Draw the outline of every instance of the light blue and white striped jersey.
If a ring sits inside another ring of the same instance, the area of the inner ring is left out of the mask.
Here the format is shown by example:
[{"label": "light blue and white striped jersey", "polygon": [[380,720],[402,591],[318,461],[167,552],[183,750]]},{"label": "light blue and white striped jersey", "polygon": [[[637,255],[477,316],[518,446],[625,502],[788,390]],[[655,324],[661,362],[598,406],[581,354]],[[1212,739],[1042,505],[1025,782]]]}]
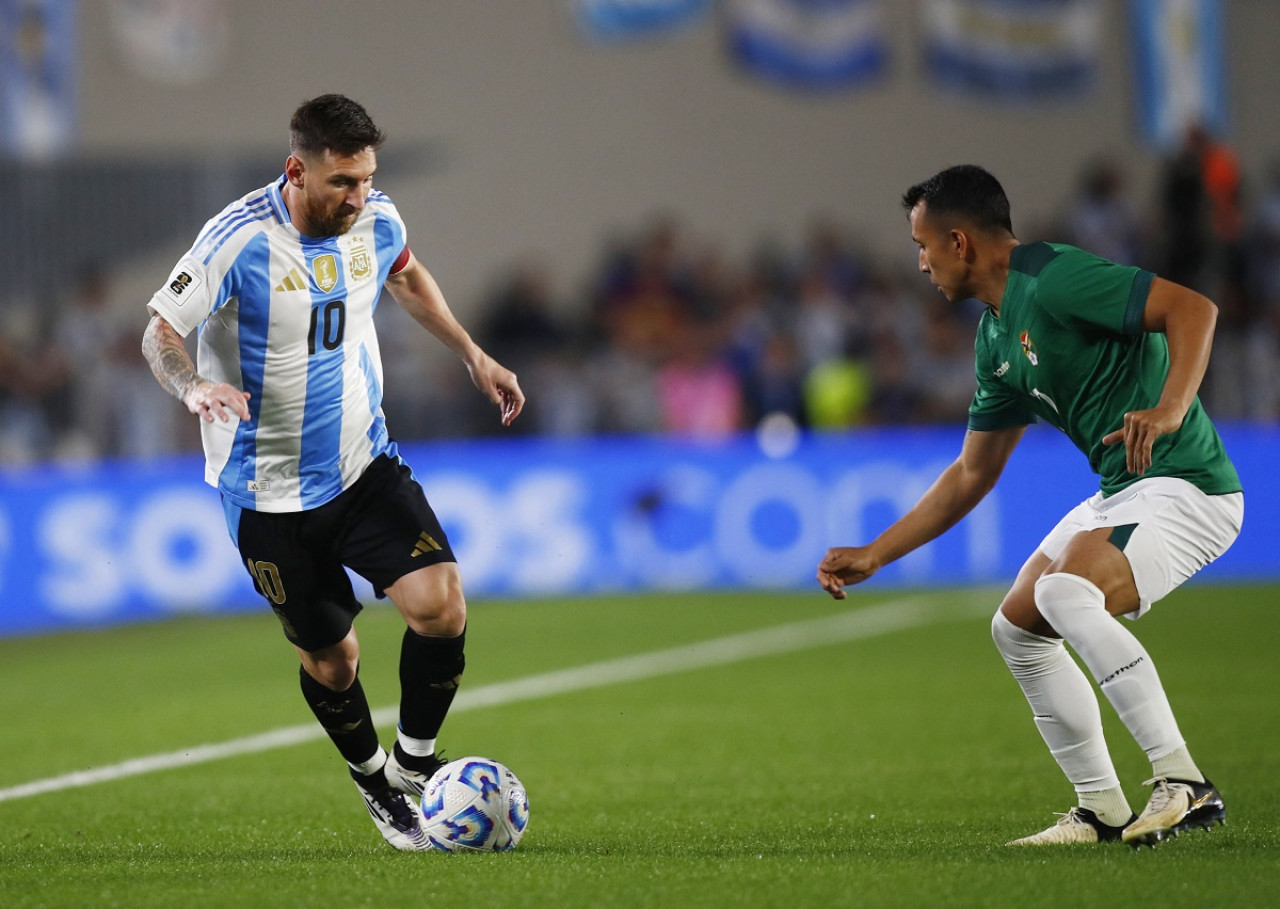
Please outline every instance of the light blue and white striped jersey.
[{"label": "light blue and white striped jersey", "polygon": [[386,279],[408,261],[404,224],[390,199],[375,189],[349,232],[337,237],[313,238],[300,234],[292,224],[281,195],[283,178],[234,202],[210,220],[147,306],[185,336],[199,327],[197,370],[205,378],[249,391],[249,421],[201,422],[207,481],[236,506],[266,512],[293,512],[319,507],[353,484],[375,457],[384,452],[395,455],[381,410],[383,375],[373,315]]}]

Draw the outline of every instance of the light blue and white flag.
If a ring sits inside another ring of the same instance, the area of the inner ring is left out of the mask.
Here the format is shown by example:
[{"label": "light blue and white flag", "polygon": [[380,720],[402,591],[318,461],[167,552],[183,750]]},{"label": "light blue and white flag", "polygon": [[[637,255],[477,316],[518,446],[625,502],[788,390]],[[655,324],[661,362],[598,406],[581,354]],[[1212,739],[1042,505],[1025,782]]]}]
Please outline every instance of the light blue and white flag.
[{"label": "light blue and white flag", "polygon": [[572,0],[576,19],[580,29],[592,39],[607,41],[627,40],[654,36],[690,26],[705,17],[711,6],[711,0]]},{"label": "light blue and white flag", "polygon": [[890,56],[883,26],[881,0],[728,0],[725,15],[729,51],[742,67],[755,74],[790,87],[813,90],[837,89],[859,85],[884,73]]},{"label": "light blue and white flag", "polygon": [[1199,125],[1220,136],[1227,127],[1226,85],[1224,72],[1222,8],[1219,0],[1131,0],[1134,43],[1134,63],[1139,117],[1146,139],[1156,147],[1170,151],[1181,142],[1190,126]]},{"label": "light blue and white flag", "polygon": [[76,23],[77,19],[77,0],[0,0],[0,154],[22,160],[45,161],[67,154],[75,144],[78,122],[77,84],[78,80]]},{"label": "light blue and white flag", "polygon": [[1080,94],[1097,80],[1102,12],[1099,0],[921,0],[920,13],[925,69],[933,81],[940,86],[1001,99],[1025,101],[1055,100]]}]

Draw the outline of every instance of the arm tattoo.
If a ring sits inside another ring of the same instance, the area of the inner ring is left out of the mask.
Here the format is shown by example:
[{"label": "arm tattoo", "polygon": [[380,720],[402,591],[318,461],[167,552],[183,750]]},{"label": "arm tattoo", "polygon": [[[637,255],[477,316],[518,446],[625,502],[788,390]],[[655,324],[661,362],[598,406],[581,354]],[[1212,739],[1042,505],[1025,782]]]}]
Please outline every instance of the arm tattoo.
[{"label": "arm tattoo", "polygon": [[157,379],[165,390],[184,402],[186,394],[201,380],[184,346],[181,338],[170,324],[158,314],[151,319],[143,338],[142,352]]}]

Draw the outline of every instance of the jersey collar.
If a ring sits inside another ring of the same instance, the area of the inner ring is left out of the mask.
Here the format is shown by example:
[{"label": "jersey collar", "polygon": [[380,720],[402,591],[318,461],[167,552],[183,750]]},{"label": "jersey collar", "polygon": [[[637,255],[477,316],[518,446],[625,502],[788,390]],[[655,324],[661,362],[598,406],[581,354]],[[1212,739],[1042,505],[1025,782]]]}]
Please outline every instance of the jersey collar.
[{"label": "jersey collar", "polygon": [[267,188],[268,197],[273,213],[280,223],[292,230],[296,231],[292,224],[290,215],[283,199],[282,190],[288,175],[283,175]]}]

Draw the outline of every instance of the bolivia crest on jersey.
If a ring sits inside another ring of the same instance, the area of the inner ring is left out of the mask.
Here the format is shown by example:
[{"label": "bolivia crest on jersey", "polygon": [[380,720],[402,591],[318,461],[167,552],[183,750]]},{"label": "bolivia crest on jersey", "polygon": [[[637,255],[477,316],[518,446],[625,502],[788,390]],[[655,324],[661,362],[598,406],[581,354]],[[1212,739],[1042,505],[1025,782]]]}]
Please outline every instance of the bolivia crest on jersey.
[{"label": "bolivia crest on jersey", "polygon": [[1020,334],[1019,340],[1024,353],[1032,366],[1038,366],[1038,358],[1035,350],[1035,346],[1028,332],[1024,330]]}]

